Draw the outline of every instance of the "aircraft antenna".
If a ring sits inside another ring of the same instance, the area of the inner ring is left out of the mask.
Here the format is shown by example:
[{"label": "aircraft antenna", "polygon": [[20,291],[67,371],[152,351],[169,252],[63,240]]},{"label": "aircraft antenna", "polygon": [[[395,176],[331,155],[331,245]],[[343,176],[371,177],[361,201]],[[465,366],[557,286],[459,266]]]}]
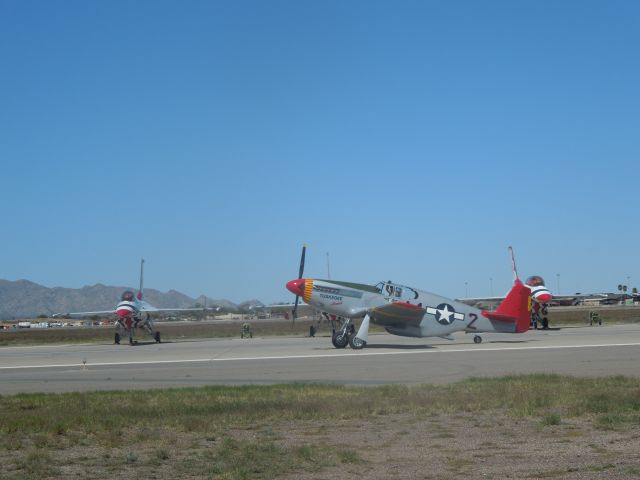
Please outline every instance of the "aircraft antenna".
[{"label": "aircraft antenna", "polygon": [[508,249],[510,253],[511,257],[513,276],[514,274],[514,282],[518,280],[519,279],[517,271],[514,253],[513,248],[509,245]]},{"label": "aircraft antenna", "polygon": [[138,295],[138,299],[142,301],[143,293],[143,274],[144,262],[144,258],[141,259],[140,274],[140,282]]}]

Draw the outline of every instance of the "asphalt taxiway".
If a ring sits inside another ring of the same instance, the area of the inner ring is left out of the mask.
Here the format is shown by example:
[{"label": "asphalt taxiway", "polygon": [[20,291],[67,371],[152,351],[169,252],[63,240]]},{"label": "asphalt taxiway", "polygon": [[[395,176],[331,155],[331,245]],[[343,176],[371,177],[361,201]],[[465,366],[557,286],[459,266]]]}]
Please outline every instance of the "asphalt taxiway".
[{"label": "asphalt taxiway", "polygon": [[455,334],[453,341],[438,338],[412,339],[383,334],[370,335],[370,342],[363,350],[335,349],[326,335],[309,338],[294,337],[234,338],[170,342],[159,344],[142,342],[138,345],[56,345],[0,348],[0,395],[27,392],[57,392],[199,386],[215,384],[235,385],[310,382],[367,385],[394,383],[444,383],[474,377],[541,372],[583,376],[599,376],[620,375],[640,377],[640,324],[611,326],[571,328],[545,331],[530,331],[520,335],[483,334],[483,343],[474,345],[471,335]]}]

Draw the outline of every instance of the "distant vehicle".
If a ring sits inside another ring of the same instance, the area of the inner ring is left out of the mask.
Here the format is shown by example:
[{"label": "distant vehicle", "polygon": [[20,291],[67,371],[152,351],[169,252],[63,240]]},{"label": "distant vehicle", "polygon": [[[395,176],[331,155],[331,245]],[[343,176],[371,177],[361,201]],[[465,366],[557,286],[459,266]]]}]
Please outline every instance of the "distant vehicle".
[{"label": "distant vehicle", "polygon": [[[342,326],[332,335],[332,343],[337,348],[344,348],[348,344],[354,349],[362,349],[367,343],[370,322],[382,326],[390,334],[409,337],[436,337],[449,338],[452,333],[462,331],[474,334],[474,343],[482,342],[481,332],[521,333],[529,330],[531,288],[523,284],[517,276],[513,252],[510,246],[514,276],[514,285],[504,300],[495,311],[481,310],[461,302],[414,288],[388,281],[372,285],[343,281],[303,278],[305,251],[303,247],[298,279],[288,282],[285,287],[297,296],[293,313],[295,319],[297,303],[300,297],[308,304],[323,312],[342,318]],[[356,334],[351,319],[364,317]]]},{"label": "distant vehicle", "polygon": [[128,336],[129,344],[133,345],[138,342],[135,339],[135,328],[144,329],[157,343],[161,342],[160,332],[154,330],[150,313],[155,312],[180,311],[202,311],[202,308],[156,308],[143,300],[143,281],[144,259],[141,259],[140,272],[140,283],[137,295],[130,290],[125,291],[121,296],[121,300],[114,310],[102,311],[59,313],[52,315],[55,317],[104,315],[107,314],[114,314],[116,331],[114,335],[114,340],[115,344],[120,344],[122,332]]}]

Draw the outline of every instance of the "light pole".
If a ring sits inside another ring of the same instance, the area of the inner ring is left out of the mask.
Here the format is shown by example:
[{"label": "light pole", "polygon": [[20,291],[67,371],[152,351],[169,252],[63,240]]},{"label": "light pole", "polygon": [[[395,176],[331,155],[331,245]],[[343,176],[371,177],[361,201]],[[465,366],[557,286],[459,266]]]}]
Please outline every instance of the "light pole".
[{"label": "light pole", "polygon": [[559,296],[560,294],[560,274],[558,273],[556,274],[557,280],[557,290]]},{"label": "light pole", "polygon": [[489,278],[490,284],[490,296],[494,297],[493,296],[494,294],[493,291],[493,281],[492,277]]},{"label": "light pole", "polygon": [[329,252],[326,253],[327,267],[327,277],[330,281],[331,278],[330,273],[330,261]]},{"label": "light pole", "polygon": [[469,295],[468,282],[464,282],[465,286],[465,297],[468,298],[469,298]]}]

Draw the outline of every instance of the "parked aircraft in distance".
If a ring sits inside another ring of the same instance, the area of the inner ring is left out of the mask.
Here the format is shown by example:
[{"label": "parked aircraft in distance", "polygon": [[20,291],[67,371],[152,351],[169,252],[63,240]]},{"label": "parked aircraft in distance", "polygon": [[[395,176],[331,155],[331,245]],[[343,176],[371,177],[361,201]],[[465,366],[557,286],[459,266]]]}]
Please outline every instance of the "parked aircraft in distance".
[{"label": "parked aircraft in distance", "polygon": [[57,313],[52,316],[55,317],[104,315],[111,314],[115,314],[115,321],[116,331],[114,335],[114,340],[115,344],[120,344],[121,337],[121,333],[127,335],[131,345],[138,343],[135,339],[135,328],[144,329],[157,343],[161,342],[160,332],[154,330],[153,322],[149,313],[176,311],[202,311],[204,308],[158,308],[154,307],[147,302],[143,300],[143,281],[144,259],[141,259],[140,272],[140,280],[139,289],[137,294],[130,290],[123,292],[121,296],[121,300],[113,310],[84,312]]},{"label": "parked aircraft in distance", "polygon": [[[411,337],[438,337],[449,338],[452,333],[459,331],[474,333],[474,343],[481,343],[482,337],[478,334],[485,332],[520,333],[529,330],[531,289],[520,281],[513,261],[514,285],[504,300],[495,311],[482,310],[458,301],[389,281],[371,285],[341,281],[303,278],[305,249],[303,246],[299,278],[288,282],[285,287],[296,295],[296,303],[299,296],[308,304],[323,312],[343,318],[341,326],[332,334],[332,343],[337,348],[344,348],[348,344],[355,349],[362,349],[367,343],[370,322],[383,326],[387,332],[395,335]],[[357,333],[353,324],[353,318],[363,318]]]}]

